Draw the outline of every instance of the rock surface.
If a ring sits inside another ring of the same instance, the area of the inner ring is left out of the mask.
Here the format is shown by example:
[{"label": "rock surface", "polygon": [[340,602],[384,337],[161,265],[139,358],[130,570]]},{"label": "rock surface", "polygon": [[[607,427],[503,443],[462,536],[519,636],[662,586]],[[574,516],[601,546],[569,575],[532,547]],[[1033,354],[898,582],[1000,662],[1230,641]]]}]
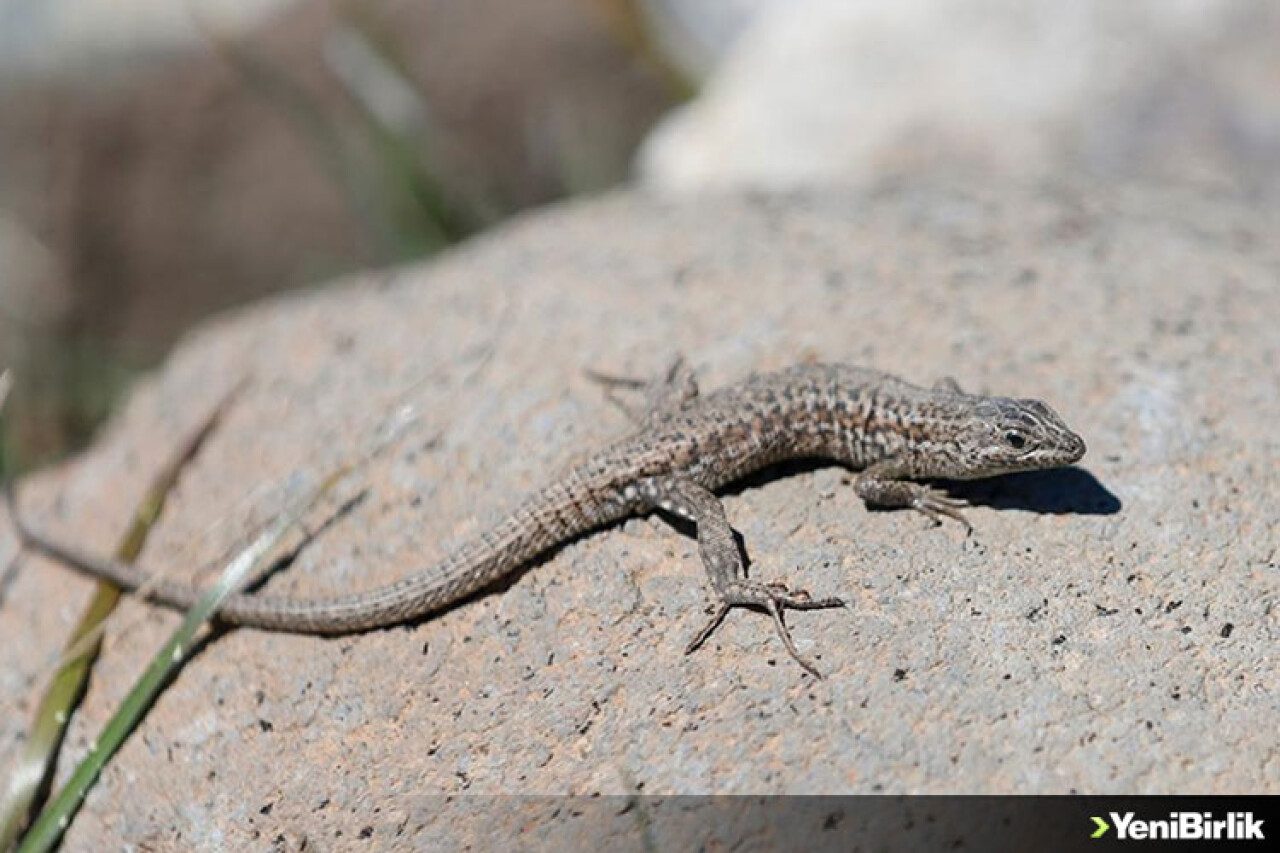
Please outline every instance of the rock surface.
[{"label": "rock surface", "polygon": [[[582,449],[620,435],[627,422],[582,375],[585,366],[644,375],[683,350],[708,388],[810,357],[874,365],[923,383],[951,374],[967,389],[1045,398],[1085,437],[1091,449],[1079,469],[958,486],[972,503],[973,537],[905,512],[867,512],[838,467],[817,467],[754,479],[725,498],[761,578],[784,578],[851,601],[847,611],[792,616],[793,634],[828,677],[815,682],[785,656],[764,616],[736,612],[702,652],[681,654],[709,602],[694,543],[657,517],[632,521],[568,545],[503,589],[422,624],[332,640],[237,630],[212,638],[166,691],[108,769],[69,833],[69,849],[132,844],[200,849],[409,844],[450,847],[508,837],[572,839],[576,824],[553,804],[440,795],[925,792],[1276,792],[1280,559],[1276,316],[1280,316],[1280,229],[1273,213],[1188,191],[1048,185],[1005,191],[899,185],[864,194],[671,201],[625,194],[532,215],[423,267],[367,275],[314,294],[278,300],[203,327],[134,396],[88,454],[23,484],[24,505],[45,527],[107,552],[154,471],[222,390],[249,372],[253,382],[184,478],[143,557],[147,566],[185,573],[213,564],[279,508],[288,485],[360,454],[397,422],[404,435],[359,475],[367,496],[267,584],[273,592],[342,591],[384,582],[441,557],[450,544],[477,532]],[[0,614],[0,767],[10,765],[37,692],[91,587],[73,572],[31,559],[8,589]],[[68,740],[71,759],[80,756],[179,617],[129,599],[111,623],[101,664]]]}]

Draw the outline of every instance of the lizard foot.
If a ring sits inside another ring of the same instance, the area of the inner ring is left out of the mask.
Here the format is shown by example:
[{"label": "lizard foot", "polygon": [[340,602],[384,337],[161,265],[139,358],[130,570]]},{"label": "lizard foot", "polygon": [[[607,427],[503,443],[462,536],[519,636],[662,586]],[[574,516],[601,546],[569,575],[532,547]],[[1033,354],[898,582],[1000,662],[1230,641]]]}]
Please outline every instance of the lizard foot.
[{"label": "lizard foot", "polygon": [[778,582],[764,584],[742,581],[738,581],[721,591],[721,601],[707,624],[687,646],[685,654],[690,654],[702,646],[723,621],[731,609],[740,606],[763,610],[772,617],[776,631],[790,655],[799,665],[816,678],[823,678],[816,667],[799,653],[785,624],[783,613],[786,609],[809,610],[845,607],[845,601],[835,597],[813,599],[806,590],[791,591],[785,584]]},{"label": "lizard foot", "polygon": [[921,488],[912,501],[910,506],[927,516],[937,524],[941,524],[946,516],[962,523],[968,533],[972,533],[972,526],[960,510],[968,506],[966,502],[953,498],[938,490],[931,487],[926,486]]},{"label": "lizard foot", "polygon": [[[642,424],[662,414],[680,410],[698,397],[699,391],[695,374],[681,355],[676,355],[662,374],[657,379],[645,380],[606,373],[589,368],[584,371],[587,377],[604,388],[606,399],[626,413],[633,421]],[[616,393],[620,389],[644,392],[645,406],[641,409],[620,399]]]}]

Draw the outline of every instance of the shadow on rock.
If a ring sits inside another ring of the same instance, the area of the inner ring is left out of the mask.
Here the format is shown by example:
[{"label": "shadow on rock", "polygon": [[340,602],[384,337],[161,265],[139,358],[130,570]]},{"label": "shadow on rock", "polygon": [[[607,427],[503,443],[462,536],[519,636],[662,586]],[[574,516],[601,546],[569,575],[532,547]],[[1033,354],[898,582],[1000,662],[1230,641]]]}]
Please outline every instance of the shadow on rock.
[{"label": "shadow on rock", "polygon": [[1056,469],[1010,474],[980,480],[943,482],[949,492],[973,504],[999,509],[1017,509],[1046,514],[1110,515],[1118,513],[1122,507],[1121,500],[1090,473],[1078,466]]}]

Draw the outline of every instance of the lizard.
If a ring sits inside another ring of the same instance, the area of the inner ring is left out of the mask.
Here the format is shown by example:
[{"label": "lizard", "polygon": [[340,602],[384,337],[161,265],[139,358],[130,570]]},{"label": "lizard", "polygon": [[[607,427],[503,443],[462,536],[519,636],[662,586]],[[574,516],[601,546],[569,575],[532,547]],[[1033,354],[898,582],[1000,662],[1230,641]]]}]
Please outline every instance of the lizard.
[{"label": "lizard", "polygon": [[[221,623],[282,632],[324,635],[356,633],[422,619],[463,601],[569,540],[632,516],[660,511],[693,523],[701,560],[717,600],[710,619],[685,648],[691,654],[711,636],[732,609],[743,607],[767,612],[786,651],[806,671],[820,679],[818,668],[798,652],[784,618],[785,610],[814,610],[845,606],[839,597],[814,598],[806,590],[748,579],[742,552],[717,490],[777,462],[812,458],[830,460],[857,471],[853,491],[869,506],[914,509],[939,524],[949,517],[972,529],[961,510],[968,504],[921,480],[963,480],[1069,465],[1084,457],[1086,445],[1049,406],[1039,400],[967,394],[949,377],[926,389],[877,371],[838,364],[804,364],[777,372],[758,374],[704,396],[699,393],[696,377],[678,358],[658,380],[649,383],[587,371],[637,423],[631,434],[585,457],[524,499],[506,518],[456,549],[434,566],[368,591],[317,598],[241,593],[228,596],[216,616]],[[11,514],[22,545],[167,606],[188,609],[201,592],[194,584],[152,577],[143,569],[86,552],[27,525],[6,487]],[[612,393],[619,388],[648,388],[648,406],[634,409]]]}]

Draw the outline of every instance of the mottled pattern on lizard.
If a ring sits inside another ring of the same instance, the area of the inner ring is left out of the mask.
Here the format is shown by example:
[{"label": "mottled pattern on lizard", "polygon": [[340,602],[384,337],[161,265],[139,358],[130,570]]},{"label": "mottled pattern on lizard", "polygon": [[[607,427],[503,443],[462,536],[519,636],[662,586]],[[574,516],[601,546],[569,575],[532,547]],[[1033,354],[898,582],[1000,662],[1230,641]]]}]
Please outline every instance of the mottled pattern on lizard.
[{"label": "mottled pattern on lizard", "polygon": [[[829,459],[859,471],[854,490],[869,505],[912,508],[937,521],[949,516],[969,526],[959,511],[964,504],[917,480],[938,478],[963,480],[1070,464],[1082,458],[1086,445],[1041,401],[964,394],[951,379],[925,389],[879,372],[840,365],[804,365],[757,376],[701,397],[693,377],[679,362],[650,389],[648,409],[631,413],[638,422],[635,432],[572,466],[523,501],[505,520],[461,547],[436,565],[369,592],[310,599],[251,594],[231,595],[218,613],[222,622],[285,632],[328,634],[357,632],[419,619],[463,600],[576,536],[633,515],[662,509],[695,524],[699,550],[718,603],[711,621],[687,647],[694,651],[735,606],[767,611],[791,657],[816,676],[818,671],[798,653],[783,620],[783,610],[842,606],[838,598],[813,599],[804,591],[749,579],[730,523],[715,490],[773,463],[800,458]],[[163,579],[155,582],[139,569],[82,552],[29,527],[14,513],[26,545],[130,589],[145,588],[148,599],[186,609],[200,593],[191,585]],[[595,375],[612,388],[644,386],[639,381]]]}]

